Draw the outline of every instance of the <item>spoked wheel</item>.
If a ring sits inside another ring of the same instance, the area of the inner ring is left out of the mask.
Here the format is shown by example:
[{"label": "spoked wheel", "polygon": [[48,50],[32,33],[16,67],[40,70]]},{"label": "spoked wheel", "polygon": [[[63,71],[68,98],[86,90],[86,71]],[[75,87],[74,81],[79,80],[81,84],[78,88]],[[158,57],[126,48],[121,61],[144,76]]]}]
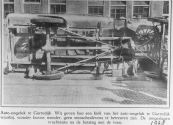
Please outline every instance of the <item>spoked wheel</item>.
[{"label": "spoked wheel", "polygon": [[161,64],[161,73],[160,74],[163,81],[163,82],[167,82],[168,66],[168,56],[165,56]]},{"label": "spoked wheel", "polygon": [[156,30],[154,26],[141,25],[139,26],[138,27],[136,31],[138,41],[137,42],[138,45],[141,45],[147,43],[145,44],[152,42],[153,38],[154,39],[156,32]]}]

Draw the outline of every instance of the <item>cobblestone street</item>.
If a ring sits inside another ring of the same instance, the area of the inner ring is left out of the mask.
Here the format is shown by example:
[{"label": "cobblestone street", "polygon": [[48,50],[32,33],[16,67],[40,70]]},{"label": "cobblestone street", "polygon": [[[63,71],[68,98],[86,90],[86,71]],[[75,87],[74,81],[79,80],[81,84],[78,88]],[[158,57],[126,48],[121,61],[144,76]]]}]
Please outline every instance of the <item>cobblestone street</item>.
[{"label": "cobblestone street", "polygon": [[3,105],[35,105],[33,106],[41,105],[45,106],[58,105],[66,106],[73,104],[78,104],[88,106],[92,105],[97,106],[101,105],[108,106],[133,105],[142,105],[146,106],[157,105],[168,105],[167,88],[167,84],[157,80],[146,77],[143,73],[140,74],[136,77],[125,79],[121,81],[116,81],[115,77],[111,77],[108,75],[104,75],[102,80],[93,80],[91,74],[67,74],[60,80],[47,81],[39,80],[28,79],[24,78],[24,73],[11,73],[4,76],[3,93]]}]

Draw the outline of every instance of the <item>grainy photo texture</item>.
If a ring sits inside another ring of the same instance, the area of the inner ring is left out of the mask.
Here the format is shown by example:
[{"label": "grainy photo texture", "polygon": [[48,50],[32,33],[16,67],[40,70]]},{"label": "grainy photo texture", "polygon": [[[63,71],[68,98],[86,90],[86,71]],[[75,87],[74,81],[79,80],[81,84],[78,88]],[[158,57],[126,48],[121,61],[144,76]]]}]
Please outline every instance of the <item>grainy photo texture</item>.
[{"label": "grainy photo texture", "polygon": [[54,106],[68,107],[69,105],[73,107],[77,106],[80,107],[96,107],[100,105],[103,107],[118,107],[129,106],[146,107],[150,106],[165,107],[169,106],[169,77],[170,32],[170,22],[169,7],[172,1],[133,1],[101,0],[2,0],[3,12],[3,22],[2,57],[3,74],[2,95],[2,106],[45,106],[49,107]]}]

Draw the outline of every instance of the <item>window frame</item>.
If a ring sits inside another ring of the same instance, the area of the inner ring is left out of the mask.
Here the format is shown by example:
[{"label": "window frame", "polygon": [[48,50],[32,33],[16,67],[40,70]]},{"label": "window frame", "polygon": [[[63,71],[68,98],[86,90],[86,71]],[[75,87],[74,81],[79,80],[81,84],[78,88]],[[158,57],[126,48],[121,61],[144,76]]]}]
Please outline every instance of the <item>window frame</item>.
[{"label": "window frame", "polygon": [[50,0],[48,0],[48,13],[51,14],[65,14],[61,12],[59,13],[51,13],[51,5],[65,5],[66,10],[65,13],[67,13],[67,5],[67,0],[65,0],[66,2],[64,3],[51,3]]},{"label": "window frame", "polygon": [[[3,15],[4,13],[3,17],[6,18],[5,13],[9,13],[7,12],[12,13],[14,13],[14,9],[15,11],[14,7],[14,0],[13,1],[13,2],[7,2],[3,1],[3,8],[4,12]],[[13,5],[13,12],[9,11],[10,10],[6,11],[5,10],[5,5]]]},{"label": "window frame", "polygon": [[[114,2],[112,1],[114,0],[110,1],[110,12],[109,16],[112,18],[114,17],[111,17],[111,8],[114,7],[125,7],[125,19],[127,16],[127,3],[124,5],[119,5],[121,4],[117,5],[119,4],[115,5],[112,5],[111,2]],[[117,17],[114,19],[119,19]],[[123,1],[126,2],[128,1]],[[116,16],[116,13],[115,14]]]},{"label": "window frame", "polygon": [[[170,5],[169,7],[170,1],[163,1],[163,16],[169,16],[170,10]],[[168,13],[164,13],[164,2],[168,2],[168,5],[169,9],[168,7]]]},{"label": "window frame", "polygon": [[[148,7],[149,11],[148,12],[148,16],[146,17],[140,17],[142,18],[146,18],[150,17],[150,9],[151,1],[146,1],[150,3],[147,5],[141,5],[143,4],[135,5],[134,2],[136,1],[133,1],[133,5],[132,9],[133,9],[132,11],[133,15],[132,13],[133,19],[135,19],[137,18],[134,18],[134,7]],[[140,2],[144,2],[142,1],[137,1]]]},{"label": "window frame", "polygon": [[[104,9],[105,2],[106,1],[102,0],[103,1],[103,5],[95,5],[97,4],[90,5],[89,2],[91,1],[88,0],[87,4],[88,8],[87,6],[88,15],[99,16],[103,16],[104,14]],[[93,14],[89,13],[89,7],[102,7],[103,8],[102,12],[103,10],[103,13],[101,14],[91,13]],[[101,0],[96,0],[99,1]]]},{"label": "window frame", "polygon": [[41,2],[27,2],[24,0],[23,1],[23,3],[26,4],[41,4],[42,0],[39,1]]},{"label": "window frame", "polygon": [[14,0],[13,1],[13,2],[7,2],[3,0],[3,3],[6,4],[14,4],[14,1]]}]

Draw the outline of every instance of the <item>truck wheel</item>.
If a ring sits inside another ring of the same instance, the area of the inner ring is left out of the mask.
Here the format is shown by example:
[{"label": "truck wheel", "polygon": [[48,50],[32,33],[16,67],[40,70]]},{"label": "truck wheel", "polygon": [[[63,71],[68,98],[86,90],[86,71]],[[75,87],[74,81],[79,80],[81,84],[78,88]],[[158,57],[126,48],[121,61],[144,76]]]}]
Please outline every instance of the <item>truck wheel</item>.
[{"label": "truck wheel", "polygon": [[41,17],[37,17],[39,18],[35,18],[31,19],[31,23],[36,24],[38,26],[51,26],[49,27],[56,26],[65,26],[65,20],[60,18],[55,18]]},{"label": "truck wheel", "polygon": [[62,72],[56,72],[58,73],[50,74],[42,74],[44,75],[40,74],[35,74],[33,77],[34,79],[39,80],[54,80],[61,79],[64,75],[64,73]]},{"label": "truck wheel", "polygon": [[148,41],[149,41],[151,42],[147,43],[148,44],[154,41],[152,40],[154,39],[157,32],[157,31],[154,26],[144,25],[139,25],[137,28],[136,32],[137,36],[137,40],[138,38],[137,43],[139,45],[141,45]]}]

